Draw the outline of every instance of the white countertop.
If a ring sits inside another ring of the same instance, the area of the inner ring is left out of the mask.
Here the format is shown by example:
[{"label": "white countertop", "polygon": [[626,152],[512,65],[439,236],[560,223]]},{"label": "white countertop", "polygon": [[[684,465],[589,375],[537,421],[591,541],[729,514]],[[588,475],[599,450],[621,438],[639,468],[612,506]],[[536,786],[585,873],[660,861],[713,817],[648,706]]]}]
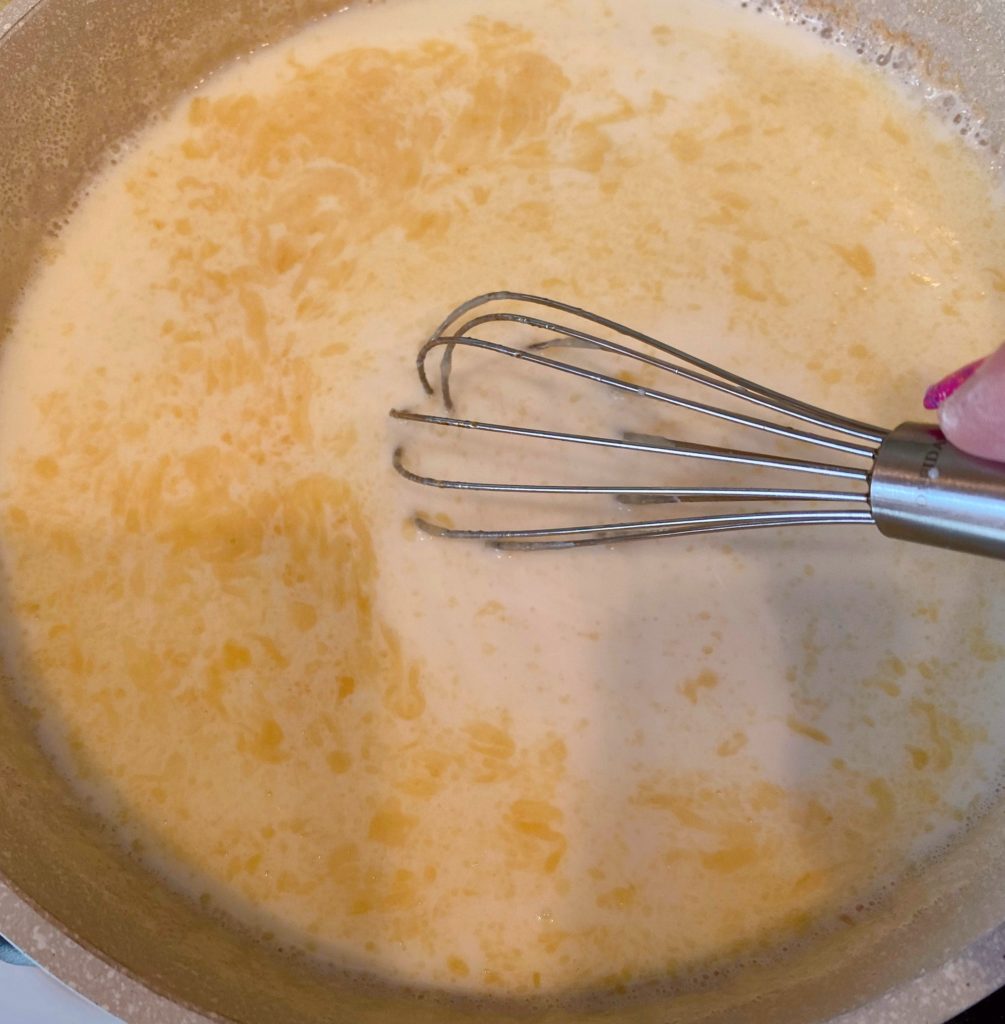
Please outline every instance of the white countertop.
[{"label": "white countertop", "polygon": [[0,1023],[5,1024],[121,1024],[118,1019],[99,1009],[71,991],[38,968],[29,966],[16,966],[0,963]]}]

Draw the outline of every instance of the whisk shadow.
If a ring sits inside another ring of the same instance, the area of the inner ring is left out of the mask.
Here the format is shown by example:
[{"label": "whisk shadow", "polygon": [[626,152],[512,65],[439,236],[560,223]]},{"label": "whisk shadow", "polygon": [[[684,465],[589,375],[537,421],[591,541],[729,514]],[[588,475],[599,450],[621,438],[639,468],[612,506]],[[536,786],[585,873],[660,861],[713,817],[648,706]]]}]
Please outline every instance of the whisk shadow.
[{"label": "whisk shadow", "polygon": [[[936,790],[948,780],[917,768],[949,755],[932,722],[931,678],[916,652],[932,648],[931,595],[917,593],[917,582],[954,567],[961,576],[958,556],[896,547],[876,534],[851,529],[808,532],[660,542],[658,559],[664,575],[637,573],[630,602],[608,628],[629,641],[629,656],[596,669],[611,685],[600,689],[591,737],[594,772],[591,791],[598,830],[578,867],[589,873],[605,834],[621,844],[624,860],[637,863],[633,877],[605,880],[603,889],[638,885],[640,899],[655,897],[651,918],[660,918],[659,896],[675,892],[677,920],[665,948],[677,949],[669,962],[623,982],[627,988],[663,985],[682,994],[721,984],[747,965],[789,959],[837,932],[869,928],[879,920],[892,885],[919,864],[919,850],[933,833],[960,826],[956,814]],[[734,565],[729,599],[740,612],[723,628],[711,613],[717,587],[674,590],[673,565],[679,559]],[[964,583],[960,600],[943,608],[940,628],[949,634],[974,620],[975,608]],[[564,909],[583,928],[599,926],[594,892],[586,885]],[[679,722],[672,739],[651,731],[669,706]],[[626,745],[638,751],[631,774],[615,777],[609,767],[624,761]],[[645,546],[607,553],[612,562],[644,558]],[[717,930],[711,924],[723,902],[730,906],[729,927]],[[625,731],[625,702],[635,707],[634,728]],[[649,862],[638,871],[639,848],[648,842]],[[973,769],[961,744],[957,767]],[[664,657],[644,669],[649,654],[663,649]],[[695,886],[717,897],[694,900]],[[715,637],[719,629],[732,629],[736,635]],[[647,920],[637,930],[658,928]]]}]

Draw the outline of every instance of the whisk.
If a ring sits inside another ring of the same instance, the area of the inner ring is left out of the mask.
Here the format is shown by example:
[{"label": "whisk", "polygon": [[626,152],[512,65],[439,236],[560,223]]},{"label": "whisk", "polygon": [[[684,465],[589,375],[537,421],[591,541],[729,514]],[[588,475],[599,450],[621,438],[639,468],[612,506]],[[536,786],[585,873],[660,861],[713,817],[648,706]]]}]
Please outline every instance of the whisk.
[{"label": "whisk", "polygon": [[[396,420],[556,443],[730,464],[752,470],[775,470],[812,479],[816,487],[568,485],[443,479],[420,474],[409,467],[403,447],[394,452],[393,467],[409,481],[429,487],[465,491],[550,495],[611,495],[624,506],[665,502],[688,507],[708,503],[704,515],[681,514],[644,521],[634,520],[534,528],[470,529],[447,527],[416,516],[416,526],[434,536],[482,541],[506,550],[576,547],[730,531],[799,526],[874,525],[888,537],[1005,559],[1005,465],[972,457],[951,445],[935,425],[908,422],[889,430],[841,416],[778,392],[612,320],[556,300],[517,292],[499,291],[476,296],[453,310],[419,351],[416,366],[425,392],[434,395],[428,365],[439,354],[439,388],[446,414],[438,415],[395,409],[390,413]],[[603,387],[723,422],[742,430],[806,446],[815,459],[697,443],[655,435],[627,432],[618,437],[569,433],[533,426],[488,422],[452,416],[451,372],[457,349],[471,349],[524,362],[547,372],[567,374]],[[751,411],[741,412],[645,385],[561,358],[569,349],[583,349],[665,373],[669,382],[688,381]],[[544,331],[545,338],[521,348],[485,338],[483,328],[491,324],[510,324]],[[820,461],[821,452],[846,456],[848,464]],[[759,502],[760,511],[745,511],[735,506]],[[514,303],[534,313],[511,310]]]}]

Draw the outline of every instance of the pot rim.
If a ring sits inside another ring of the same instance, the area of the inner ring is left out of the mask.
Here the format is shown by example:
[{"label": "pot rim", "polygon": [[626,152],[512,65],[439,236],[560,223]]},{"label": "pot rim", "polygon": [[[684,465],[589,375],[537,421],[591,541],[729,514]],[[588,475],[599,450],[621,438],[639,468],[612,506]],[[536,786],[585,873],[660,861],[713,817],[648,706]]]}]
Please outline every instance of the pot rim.
[{"label": "pot rim", "polygon": [[[229,1018],[201,1011],[162,993],[80,937],[76,937],[57,920],[19,890],[0,871],[0,931],[52,977],[92,1003],[133,1024],[219,1024]],[[870,1002],[832,1018],[829,1024],[941,1024],[1005,985],[1005,923],[1001,924],[940,964]],[[0,45],[33,10],[47,0],[0,0]]]},{"label": "pot rim", "polygon": [[[35,905],[0,874],[0,918],[4,935],[52,977],[97,1006],[119,1016],[129,1024],[216,1024],[231,1019],[205,1013],[158,992],[156,988],[66,930],[58,921]],[[938,966],[870,1002],[820,1024],[944,1024],[1005,984],[1005,922]]]}]

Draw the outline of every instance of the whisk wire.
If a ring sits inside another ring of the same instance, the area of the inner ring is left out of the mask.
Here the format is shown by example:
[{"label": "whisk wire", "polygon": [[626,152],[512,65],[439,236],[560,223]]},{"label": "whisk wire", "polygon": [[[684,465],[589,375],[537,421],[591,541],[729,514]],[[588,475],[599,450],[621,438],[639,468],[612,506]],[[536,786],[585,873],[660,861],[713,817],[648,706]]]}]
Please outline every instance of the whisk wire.
[{"label": "whisk wire", "polygon": [[[774,390],[685,351],[603,316],[551,298],[513,291],[493,291],[474,297],[452,310],[432,334],[430,339],[447,338],[454,324],[475,309],[496,302],[529,304],[566,313],[631,339],[770,401],[775,411],[799,418],[804,416],[817,418],[820,425],[879,445],[888,433],[885,429],[834,413]],[[451,333],[455,336],[467,334],[469,326],[501,321],[509,321],[553,330],[557,334],[577,334],[575,329],[542,321],[526,314],[501,311],[476,317]],[[417,356],[417,368],[421,382],[428,395],[434,393],[424,368],[426,345]]]},{"label": "whisk wire", "polygon": [[523,484],[444,479],[415,473],[404,464],[404,449],[398,446],[393,455],[393,468],[404,478],[411,482],[435,488],[500,493],[568,495],[608,495],[616,497],[622,504],[636,504],[666,502],[701,502],[722,500],[755,501],[801,500],[808,501],[826,501],[867,504],[868,495],[864,492],[779,488],[705,487],[691,486],[665,487],[627,486],[622,484],[588,485]]},{"label": "whisk wire", "polygon": [[707,461],[740,464],[750,467],[775,469],[865,481],[868,477],[868,471],[855,467],[830,465],[823,463],[674,440],[645,434],[627,433],[621,438],[615,438],[562,432],[558,431],[411,412],[403,410],[391,410],[392,418],[432,425],[578,444],[596,447],[655,453]]},{"label": "whisk wire", "polygon": [[[521,349],[464,334],[432,338],[422,349],[423,361],[435,348],[442,347],[444,351],[441,366],[441,394],[448,410],[454,407],[449,388],[454,349],[458,347],[473,348],[525,361],[610,387],[619,391],[654,400],[736,425],[755,429],[794,441],[808,443],[852,455],[872,457],[873,448],[811,433],[705,404],[542,355],[533,347]],[[769,409],[780,411],[776,405],[736,388],[710,381],[659,360],[652,359],[600,339],[590,339],[593,347],[605,349],[669,371]],[[820,419],[798,416],[802,420],[827,425]]]},{"label": "whisk wire", "polygon": [[871,524],[873,520],[869,512],[852,510],[835,512],[803,510],[763,513],[740,513],[727,515],[678,518],[631,523],[612,523],[552,528],[501,530],[468,530],[445,527],[417,516],[414,523],[424,532],[433,536],[485,541],[499,550],[523,550],[577,547],[673,536],[691,536],[705,533],[764,528],[786,525]]}]

